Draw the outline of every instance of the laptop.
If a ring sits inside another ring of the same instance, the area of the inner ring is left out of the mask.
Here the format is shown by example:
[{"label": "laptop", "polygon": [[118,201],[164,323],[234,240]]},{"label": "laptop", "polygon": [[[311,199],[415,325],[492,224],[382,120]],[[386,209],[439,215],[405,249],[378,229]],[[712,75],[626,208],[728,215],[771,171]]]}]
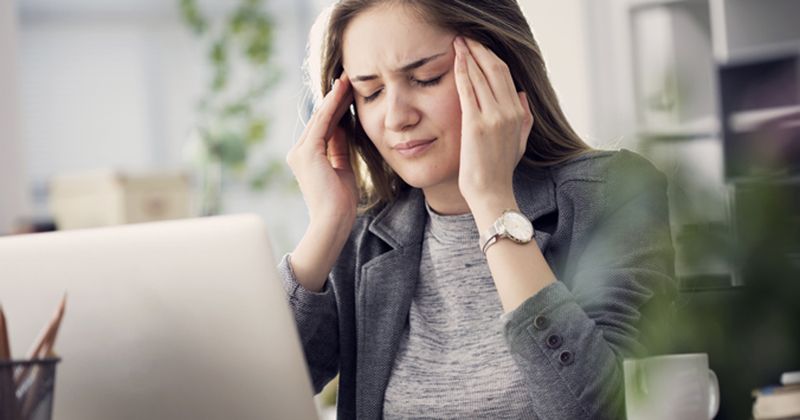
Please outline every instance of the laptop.
[{"label": "laptop", "polygon": [[293,317],[277,272],[263,220],[253,215],[238,215],[0,238],[0,300],[7,318],[14,359],[23,358],[43,326],[47,324],[65,291],[67,295],[66,310],[54,349],[62,360],[57,366],[53,418],[67,420],[132,419],[317,419],[313,391]]}]

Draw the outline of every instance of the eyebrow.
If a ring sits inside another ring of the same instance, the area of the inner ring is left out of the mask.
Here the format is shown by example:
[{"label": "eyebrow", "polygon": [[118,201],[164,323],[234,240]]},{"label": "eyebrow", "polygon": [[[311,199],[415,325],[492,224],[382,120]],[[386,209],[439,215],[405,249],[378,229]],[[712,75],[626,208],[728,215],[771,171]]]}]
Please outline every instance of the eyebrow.
[{"label": "eyebrow", "polygon": [[[397,73],[404,73],[416,69],[437,58],[447,53],[445,52],[441,52],[415,61],[409,64],[405,65],[394,71]],[[361,82],[373,80],[379,77],[376,75],[361,75],[350,78],[351,82]]]}]

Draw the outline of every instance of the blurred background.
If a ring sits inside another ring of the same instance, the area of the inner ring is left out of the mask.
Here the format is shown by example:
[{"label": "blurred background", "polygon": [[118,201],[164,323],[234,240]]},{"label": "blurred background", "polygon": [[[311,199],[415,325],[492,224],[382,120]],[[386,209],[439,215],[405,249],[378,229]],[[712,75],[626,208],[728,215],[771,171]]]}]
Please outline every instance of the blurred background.
[{"label": "blurred background", "polygon": [[[307,212],[284,158],[310,113],[311,104],[302,69],[308,30],[328,0],[13,0],[0,2],[0,235],[87,227],[227,213],[253,212],[262,216],[270,228],[276,258],[292,249],[306,228]],[[574,128],[595,148],[628,148],[648,156],[669,177],[672,231],[677,253],[676,269],[680,291],[662,351],[707,351],[722,383],[722,409],[718,418],[749,418],[754,388],[778,382],[781,372],[800,369],[799,282],[800,250],[800,32],[800,0],[520,0],[540,46],[562,105]]]}]

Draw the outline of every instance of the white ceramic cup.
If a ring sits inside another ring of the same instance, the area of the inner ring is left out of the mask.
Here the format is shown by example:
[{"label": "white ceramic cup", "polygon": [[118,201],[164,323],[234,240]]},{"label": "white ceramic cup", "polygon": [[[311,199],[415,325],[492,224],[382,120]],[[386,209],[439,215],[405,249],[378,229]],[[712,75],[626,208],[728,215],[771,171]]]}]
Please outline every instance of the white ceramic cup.
[{"label": "white ceramic cup", "polygon": [[716,375],[709,367],[707,354],[702,353],[657,356],[641,359],[627,359],[623,362],[625,385],[626,411],[628,420],[664,420],[668,419],[695,420],[709,420],[715,417],[719,408],[719,387]]}]

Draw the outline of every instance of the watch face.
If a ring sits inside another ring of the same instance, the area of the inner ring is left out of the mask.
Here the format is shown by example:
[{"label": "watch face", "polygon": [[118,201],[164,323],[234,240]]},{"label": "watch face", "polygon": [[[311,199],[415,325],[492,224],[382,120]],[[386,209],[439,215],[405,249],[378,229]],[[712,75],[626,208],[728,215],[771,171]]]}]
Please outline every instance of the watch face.
[{"label": "watch face", "polygon": [[503,217],[503,222],[506,231],[513,241],[514,240],[520,242],[529,242],[533,236],[533,228],[531,222],[523,215],[516,212],[506,212]]}]

